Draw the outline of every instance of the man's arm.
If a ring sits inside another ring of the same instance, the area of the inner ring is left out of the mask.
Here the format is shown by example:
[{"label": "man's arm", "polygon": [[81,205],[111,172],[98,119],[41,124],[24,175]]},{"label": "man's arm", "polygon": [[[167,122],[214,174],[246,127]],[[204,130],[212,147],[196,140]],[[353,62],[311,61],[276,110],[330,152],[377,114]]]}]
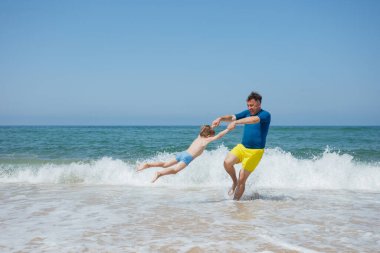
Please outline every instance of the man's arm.
[{"label": "man's arm", "polygon": [[257,116],[252,116],[244,118],[243,118],[235,121],[235,124],[255,124],[260,122],[260,118]]},{"label": "man's arm", "polygon": [[219,126],[221,121],[231,122],[236,120],[236,116],[234,115],[224,115],[226,116],[219,117],[212,122],[212,128],[214,128],[218,126]]},{"label": "man's arm", "polygon": [[228,125],[228,129],[234,129],[237,124],[255,124],[260,122],[260,118],[257,116],[253,116],[245,118],[244,118],[237,120],[233,121]]}]

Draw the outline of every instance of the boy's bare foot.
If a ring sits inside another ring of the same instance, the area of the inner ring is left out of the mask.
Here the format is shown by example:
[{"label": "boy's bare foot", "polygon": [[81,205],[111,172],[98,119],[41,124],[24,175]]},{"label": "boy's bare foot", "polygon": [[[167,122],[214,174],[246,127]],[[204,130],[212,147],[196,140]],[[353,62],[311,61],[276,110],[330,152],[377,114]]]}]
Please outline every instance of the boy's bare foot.
[{"label": "boy's bare foot", "polygon": [[149,167],[147,163],[142,163],[144,164],[140,164],[136,170],[138,172],[142,170],[147,169]]},{"label": "boy's bare foot", "polygon": [[229,195],[231,196],[235,194],[234,193],[236,189],[237,184],[235,183],[233,183],[232,186],[229,191],[228,194]]},{"label": "boy's bare foot", "polygon": [[156,172],[155,175],[152,180],[151,183],[154,183],[161,175],[160,176],[159,172]]}]

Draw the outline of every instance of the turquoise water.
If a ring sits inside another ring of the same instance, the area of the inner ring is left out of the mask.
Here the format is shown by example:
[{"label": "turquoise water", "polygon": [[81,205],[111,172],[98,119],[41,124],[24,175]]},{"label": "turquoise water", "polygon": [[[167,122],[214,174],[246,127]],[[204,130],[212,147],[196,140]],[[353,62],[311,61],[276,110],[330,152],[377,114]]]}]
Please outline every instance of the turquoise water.
[{"label": "turquoise water", "polygon": [[[199,126],[136,126],[114,127],[35,126],[34,127],[0,127],[0,182],[57,183],[144,185],[150,181],[150,173],[134,174],[137,165],[144,161],[170,160],[179,152],[184,151],[198,134]],[[339,189],[380,191],[380,127],[275,127],[270,127],[265,154],[254,177],[254,186],[268,188]],[[191,163],[188,176],[173,182],[167,179],[161,180],[170,186],[174,184],[184,186],[213,186],[229,184],[223,168],[223,160],[229,150],[241,140],[243,127],[239,127],[219,140],[210,144],[204,154]],[[221,126],[217,131],[221,131],[225,126]]]},{"label": "turquoise water", "polygon": [[[178,152],[186,149],[199,132],[199,126],[142,126],[104,127],[92,126],[86,127],[62,126],[28,126],[6,127],[2,126],[0,130],[0,163],[40,162],[47,161],[61,162],[99,159],[103,157],[110,157],[127,161],[134,161],[155,155],[160,152]],[[326,149],[343,154],[350,154],[355,161],[374,163],[380,161],[380,127],[289,127],[273,126],[270,130],[267,140],[267,149],[279,148],[285,152],[289,152],[294,156],[301,159],[309,159],[321,155]],[[215,150],[218,146],[223,145],[230,149],[237,143],[239,143],[242,135],[242,127],[238,127],[235,131],[231,132],[222,139],[209,145],[207,150]],[[219,126],[218,131],[224,128]]]}]

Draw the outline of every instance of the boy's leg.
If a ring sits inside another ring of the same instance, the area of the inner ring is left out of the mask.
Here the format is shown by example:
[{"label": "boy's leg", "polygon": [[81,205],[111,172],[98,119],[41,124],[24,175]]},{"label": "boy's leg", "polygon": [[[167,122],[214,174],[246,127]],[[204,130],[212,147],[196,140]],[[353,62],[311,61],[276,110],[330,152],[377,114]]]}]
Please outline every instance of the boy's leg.
[{"label": "boy's leg", "polygon": [[171,166],[179,162],[175,159],[167,162],[160,162],[144,163],[139,165],[136,171],[140,171],[148,168],[155,167],[161,167],[166,168]]},{"label": "boy's leg", "polygon": [[183,169],[188,165],[183,162],[179,162],[175,167],[170,168],[160,171],[156,172],[155,176],[153,177],[152,182],[153,183],[160,177],[166,175],[172,174],[176,174],[177,173]]}]

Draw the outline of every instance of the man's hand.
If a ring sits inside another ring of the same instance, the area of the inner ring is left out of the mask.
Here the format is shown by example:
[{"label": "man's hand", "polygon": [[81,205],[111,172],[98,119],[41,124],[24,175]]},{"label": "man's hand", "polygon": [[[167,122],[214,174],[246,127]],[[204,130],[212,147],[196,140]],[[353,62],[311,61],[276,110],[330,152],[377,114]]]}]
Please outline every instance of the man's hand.
[{"label": "man's hand", "polygon": [[212,122],[212,126],[210,127],[214,128],[219,126],[221,121],[221,118],[220,117],[218,118]]},{"label": "man's hand", "polygon": [[230,123],[227,127],[227,129],[231,131],[231,130],[235,129],[236,125],[236,121],[234,121]]}]

